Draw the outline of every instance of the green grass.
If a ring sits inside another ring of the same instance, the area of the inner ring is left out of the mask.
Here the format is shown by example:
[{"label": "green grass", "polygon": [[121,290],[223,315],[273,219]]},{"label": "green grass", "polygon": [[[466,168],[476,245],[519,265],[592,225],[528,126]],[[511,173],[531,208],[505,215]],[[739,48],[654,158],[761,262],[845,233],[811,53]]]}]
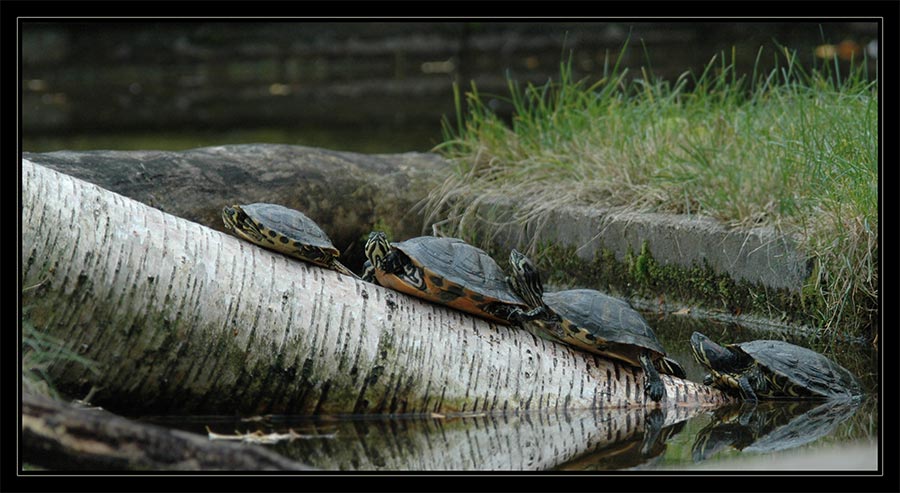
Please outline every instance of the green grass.
[{"label": "green grass", "polygon": [[[430,218],[451,218],[444,230],[464,236],[481,202],[512,196],[521,207],[513,221],[541,223],[551,209],[571,204],[587,204],[636,210],[711,216],[736,229],[768,225],[799,239],[801,246],[818,264],[804,294],[808,309],[815,312],[821,327],[855,332],[873,324],[877,307],[878,135],[877,83],[869,81],[865,63],[853,65],[848,73],[840,73],[836,63],[804,69],[796,62],[796,54],[783,49],[775,53],[775,70],[739,76],[725,54],[714,58],[701,75],[686,73],[674,81],[663,81],[644,71],[634,78],[616,62],[607,65],[599,81],[572,80],[570,63],[562,63],[558,81],[522,87],[511,79],[507,100],[514,110],[509,122],[494,112],[474,85],[464,96],[456,89],[457,122],[444,124],[444,142],[435,149],[455,163],[455,173],[430,195],[425,207]],[[756,66],[765,52],[760,49]]]},{"label": "green grass", "polygon": [[47,370],[50,365],[62,361],[80,364],[97,372],[95,362],[79,355],[66,347],[63,341],[43,333],[35,328],[28,316],[28,307],[23,309],[22,324],[22,385],[23,391],[55,398],[59,398],[58,392],[53,385]]}]

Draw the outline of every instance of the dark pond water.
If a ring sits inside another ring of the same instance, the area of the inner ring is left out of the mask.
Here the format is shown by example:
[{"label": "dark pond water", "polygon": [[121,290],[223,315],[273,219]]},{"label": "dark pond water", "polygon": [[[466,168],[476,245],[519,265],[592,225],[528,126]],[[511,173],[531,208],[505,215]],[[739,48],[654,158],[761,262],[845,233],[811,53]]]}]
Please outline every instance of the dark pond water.
[{"label": "dark pond water", "polygon": [[23,135],[22,147],[25,152],[49,152],[61,150],[183,150],[201,147],[255,143],[285,144],[327,148],[333,150],[376,154],[380,153],[427,152],[441,141],[441,129],[439,120],[431,125],[402,126],[384,125],[362,125],[337,128],[304,128],[299,126],[247,129],[238,129],[231,131],[213,131],[133,132],[117,134]]},{"label": "dark pond water", "polygon": [[[819,401],[763,402],[702,411],[678,409],[648,414],[643,410],[590,410],[555,413],[535,412],[511,415],[471,414],[459,416],[329,416],[315,417],[267,416],[246,420],[215,416],[143,417],[146,421],[204,434],[209,432],[234,437],[238,434],[291,435],[266,446],[287,457],[329,471],[575,471],[717,469],[738,470],[876,470],[878,457],[878,404],[873,354],[867,347],[855,346],[827,354],[858,375],[868,394],[860,403],[832,403]],[[678,316],[659,317],[646,313],[669,352],[685,366],[690,379],[701,380],[704,372],[691,358],[687,341],[695,329],[721,341],[779,337],[737,326]]]}]

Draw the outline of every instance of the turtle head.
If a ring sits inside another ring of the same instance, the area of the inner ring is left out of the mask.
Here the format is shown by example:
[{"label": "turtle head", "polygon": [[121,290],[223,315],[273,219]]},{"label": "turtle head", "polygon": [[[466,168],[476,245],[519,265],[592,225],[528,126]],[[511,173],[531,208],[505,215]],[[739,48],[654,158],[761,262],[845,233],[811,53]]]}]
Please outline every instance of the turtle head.
[{"label": "turtle head", "polygon": [[226,230],[234,233],[251,241],[256,242],[265,237],[259,230],[257,226],[239,205],[233,205],[224,207],[222,213],[223,222]]},{"label": "turtle head", "polygon": [[231,206],[224,206],[222,213],[222,217],[226,230],[233,231],[237,222],[239,213],[242,212],[240,206],[236,205]]},{"label": "turtle head", "polygon": [[727,372],[732,369],[736,369],[739,363],[737,356],[730,350],[717,344],[703,334],[695,331],[690,338],[691,347],[694,357],[698,363],[711,370]]},{"label": "turtle head", "polygon": [[532,308],[543,306],[543,288],[541,279],[538,271],[528,257],[514,249],[510,253],[509,261],[512,275],[508,277],[508,281],[510,288],[528,304]]},{"label": "turtle head", "polygon": [[365,254],[369,262],[376,268],[381,268],[382,261],[391,249],[391,246],[384,232],[378,231],[374,231],[370,233],[365,245]]}]

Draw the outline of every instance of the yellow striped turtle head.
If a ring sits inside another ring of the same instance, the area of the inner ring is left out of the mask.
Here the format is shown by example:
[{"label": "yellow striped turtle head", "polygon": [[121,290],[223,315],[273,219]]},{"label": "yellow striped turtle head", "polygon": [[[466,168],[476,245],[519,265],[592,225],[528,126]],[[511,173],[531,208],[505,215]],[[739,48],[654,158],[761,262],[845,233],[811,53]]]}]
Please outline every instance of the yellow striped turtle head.
[{"label": "yellow striped turtle head", "polygon": [[703,334],[698,332],[694,332],[691,337],[690,342],[692,353],[697,362],[710,370],[726,374],[740,371],[740,367],[741,363],[738,357],[730,350],[717,344]]},{"label": "yellow striped turtle head", "polygon": [[509,262],[512,275],[508,277],[508,282],[515,293],[523,299],[530,307],[534,308],[543,305],[543,294],[544,292],[540,275],[538,271],[528,257],[514,249],[510,252]]},{"label": "yellow striped turtle head", "polygon": [[391,249],[391,245],[384,232],[379,231],[371,232],[365,245],[365,255],[374,268],[379,269],[381,268],[381,262]]},{"label": "yellow striped turtle head", "polygon": [[266,236],[265,232],[260,230],[260,228],[246,213],[239,205],[232,205],[223,208],[222,215],[225,229],[243,238],[255,243],[260,243]]}]

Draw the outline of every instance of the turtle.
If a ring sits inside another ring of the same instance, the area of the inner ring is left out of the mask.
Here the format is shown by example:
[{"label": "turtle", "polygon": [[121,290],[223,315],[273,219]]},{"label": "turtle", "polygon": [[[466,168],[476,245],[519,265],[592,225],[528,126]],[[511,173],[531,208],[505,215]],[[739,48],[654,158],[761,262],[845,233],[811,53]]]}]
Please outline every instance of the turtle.
[{"label": "turtle", "polygon": [[506,275],[493,259],[484,251],[457,238],[429,236],[422,236],[395,243],[388,242],[386,235],[380,231],[373,231],[366,242],[365,253],[368,260],[362,279],[382,286],[481,317],[502,325],[515,325],[542,315],[543,309],[531,310],[510,288]]},{"label": "turtle", "polygon": [[276,204],[266,203],[255,203],[251,204],[227,206],[223,208],[222,216],[226,229],[238,237],[263,247],[357,278],[358,276],[338,261],[339,252],[325,232],[312,220],[299,211]]},{"label": "turtle", "polygon": [[852,373],[823,355],[807,348],[776,340],[757,340],[720,346],[700,332],[693,332],[690,341],[692,351],[696,360],[711,372],[704,379],[704,383],[747,400],[770,399],[855,399],[862,395],[859,383]]},{"label": "turtle", "polygon": [[544,315],[530,322],[562,342],[586,351],[623,362],[643,370],[645,394],[653,401],[660,401],[666,392],[659,373],[685,378],[686,374],[682,366],[676,361],[667,357],[664,349],[650,326],[642,316],[626,302],[592,289],[576,289],[544,293],[539,272],[527,256],[513,249],[509,259],[511,271],[510,282],[514,290],[531,308],[544,307]]}]

